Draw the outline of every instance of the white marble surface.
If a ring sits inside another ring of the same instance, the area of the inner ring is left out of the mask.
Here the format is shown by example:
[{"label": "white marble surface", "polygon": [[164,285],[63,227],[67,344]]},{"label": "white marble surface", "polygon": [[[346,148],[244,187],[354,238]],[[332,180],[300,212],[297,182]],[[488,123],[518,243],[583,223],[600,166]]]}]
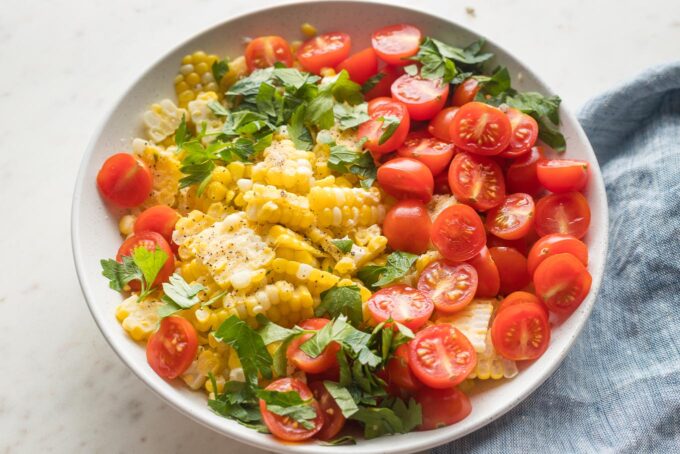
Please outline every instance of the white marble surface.
[{"label": "white marble surface", "polygon": [[[26,452],[159,452],[260,452],[224,438],[178,414],[151,393],[122,364],[101,337],[88,312],[78,286],[70,252],[69,223],[71,193],[81,156],[93,129],[106,110],[137,73],[159,55],[193,33],[234,14],[277,2],[260,0],[239,1],[199,0],[74,0],[70,1],[0,0],[0,180],[4,185],[0,200],[0,453]],[[534,68],[574,109],[592,96],[652,64],[680,58],[680,1],[588,0],[469,0],[465,1],[419,1],[423,9],[444,15],[471,27],[501,43]]]}]

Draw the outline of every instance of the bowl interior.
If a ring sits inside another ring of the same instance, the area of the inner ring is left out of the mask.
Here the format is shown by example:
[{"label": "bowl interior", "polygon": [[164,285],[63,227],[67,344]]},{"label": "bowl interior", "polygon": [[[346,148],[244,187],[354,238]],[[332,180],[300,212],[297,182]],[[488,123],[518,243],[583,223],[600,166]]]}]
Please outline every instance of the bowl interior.
[{"label": "bowl interior", "polygon": [[[240,441],[278,452],[316,453],[328,448],[337,453],[407,452],[425,449],[460,437],[488,423],[513,407],[546,379],[559,364],[583,326],[593,306],[602,275],[607,244],[607,222],[606,197],[600,171],[591,147],[574,116],[562,107],[562,129],[568,140],[568,157],[589,160],[592,165],[592,175],[586,193],[592,212],[591,228],[586,240],[590,249],[590,270],[593,276],[593,286],[589,297],[569,319],[554,328],[550,349],[540,359],[527,367],[512,380],[478,386],[472,397],[473,409],[471,416],[456,425],[434,431],[413,433],[359,442],[357,446],[326,448],[312,444],[289,445],[279,443],[270,436],[257,433],[212,413],[207,407],[204,394],[190,391],[180,383],[176,385],[162,380],[147,366],[144,349],[129,338],[116,321],[114,310],[122,297],[110,289],[100,273],[99,259],[113,257],[121,241],[117,228],[117,216],[105,207],[95,187],[96,174],[106,157],[121,150],[130,150],[131,138],[142,137],[141,115],[150,104],[166,97],[174,99],[173,80],[183,56],[198,49],[224,56],[237,56],[243,53],[243,37],[277,34],[292,40],[300,38],[298,30],[301,23],[310,22],[321,31],[342,30],[352,35],[354,50],[370,45],[370,31],[394,23],[408,22],[418,26],[425,34],[456,45],[466,45],[479,37],[473,31],[439,18],[405,8],[373,3],[332,1],[290,4],[245,15],[225,22],[196,36],[168,53],[143,74],[121,98],[104,120],[84,156],[74,194],[72,220],[72,239],[78,275],[91,312],[105,337],[122,360],[154,391],[178,409],[199,422]],[[553,93],[536,76],[517,59],[493,43],[487,43],[487,48],[496,54],[496,62],[508,67],[516,89]]]}]

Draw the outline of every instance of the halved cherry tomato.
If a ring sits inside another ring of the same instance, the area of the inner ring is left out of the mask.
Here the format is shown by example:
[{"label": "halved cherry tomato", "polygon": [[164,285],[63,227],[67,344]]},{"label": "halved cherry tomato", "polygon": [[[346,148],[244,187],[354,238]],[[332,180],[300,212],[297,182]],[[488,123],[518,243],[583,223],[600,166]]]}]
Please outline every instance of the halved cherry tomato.
[{"label": "halved cherry tomato", "polygon": [[500,238],[492,234],[487,236],[487,247],[511,247],[517,250],[522,254],[526,256],[528,252],[529,244],[530,240],[533,240],[533,236],[537,236],[533,230],[534,229],[530,229],[527,235],[518,239],[512,240],[508,240]]},{"label": "halved cherry tomato", "polygon": [[423,131],[410,132],[405,141],[397,151],[399,156],[413,158],[419,160],[429,168],[434,176],[443,172],[448,166],[454,154],[454,145],[440,140]]},{"label": "halved cherry tomato", "polygon": [[247,66],[250,71],[260,68],[265,68],[270,67],[279,62],[284,64],[289,67],[293,65],[293,56],[290,48],[290,44],[283,38],[279,36],[262,36],[254,39],[248,43],[245,52],[245,57]]},{"label": "halved cherry tomato", "polygon": [[388,375],[387,379],[389,383],[402,390],[409,392],[414,392],[423,387],[421,382],[416,378],[409,367],[409,361],[408,348],[407,344],[401,344],[395,351],[392,358],[387,362],[386,370]]},{"label": "halved cherry tomato", "polygon": [[453,142],[450,133],[450,126],[457,111],[458,111],[458,107],[453,107],[448,107],[440,110],[430,122],[428,126],[428,132],[435,137],[446,142]]},{"label": "halved cherry tomato", "polygon": [[416,401],[421,405],[422,413],[422,424],[418,426],[418,430],[431,430],[451,425],[464,419],[471,413],[472,407],[469,397],[456,387],[445,389],[436,389],[424,388],[417,393],[415,397]]},{"label": "halved cherry tomato", "polygon": [[544,236],[537,241],[532,247],[529,253],[527,263],[529,275],[533,276],[536,269],[541,262],[550,256],[561,253],[570,253],[580,261],[584,266],[588,266],[588,248],[584,243],[573,236],[558,233]]},{"label": "halved cherry tomato", "polygon": [[535,228],[538,234],[542,236],[554,233],[568,234],[580,239],[587,233],[591,217],[589,205],[585,197],[580,192],[571,192],[560,194],[551,194],[540,199],[536,204],[536,211]]},{"label": "halved cherry tomato", "polygon": [[374,87],[365,93],[365,100],[371,100],[380,97],[391,97],[391,87],[394,81],[403,74],[402,68],[388,65],[378,71],[377,75],[381,78]]},{"label": "halved cherry tomato", "polygon": [[369,47],[350,56],[337,65],[336,70],[338,72],[345,70],[349,73],[350,79],[358,84],[362,85],[370,78],[378,72],[378,60],[375,52],[373,48]]},{"label": "halved cherry tomato", "polygon": [[143,211],[136,220],[134,226],[134,233],[140,233],[144,231],[151,231],[159,233],[165,238],[168,243],[172,243],[172,235],[176,223],[180,216],[175,210],[165,205],[156,205]]},{"label": "halved cherry tomato", "polygon": [[502,157],[509,158],[515,158],[525,154],[534,146],[538,136],[538,124],[534,118],[516,109],[510,108],[507,113],[511,126],[512,130],[510,142],[508,146],[501,154]]},{"label": "halved cherry tomato", "polygon": [[402,199],[407,198],[415,198],[427,203],[432,197],[434,186],[434,181],[431,170],[424,164],[416,159],[399,157],[391,160],[380,166],[377,172],[377,180],[383,190],[394,197]]},{"label": "halved cherry tomato", "polygon": [[108,158],[102,166],[97,176],[97,183],[100,193],[107,201],[124,208],[133,208],[143,203],[148,197],[152,188],[152,176],[147,166],[139,159],[129,153],[118,153]]},{"label": "halved cherry tomato", "polygon": [[561,193],[575,191],[581,191],[585,186],[588,180],[589,172],[589,162],[580,160],[556,159],[538,163],[537,168],[537,175],[538,179],[545,188],[554,193]]},{"label": "halved cherry tomato", "polygon": [[423,270],[417,284],[418,289],[425,293],[433,302],[437,310],[444,313],[454,313],[466,307],[473,299],[477,290],[478,282],[478,274],[473,266],[465,263],[453,265],[442,261],[435,261]]},{"label": "halved cherry tomato", "polygon": [[580,260],[568,253],[561,253],[549,257],[539,264],[535,271],[533,278],[537,295],[548,307],[553,312],[564,315],[571,314],[582,302],[589,292],[592,282],[592,277]]},{"label": "halved cherry tomato", "polygon": [[531,280],[527,270],[527,260],[520,252],[513,248],[509,247],[493,247],[488,249],[498,269],[500,278],[500,294],[506,295],[524,288],[529,284]]},{"label": "halved cherry tomato", "polygon": [[448,181],[448,171],[446,170],[439,174],[434,177],[434,194],[451,194],[451,192]]},{"label": "halved cherry tomato", "polygon": [[316,439],[327,441],[333,439],[342,429],[346,420],[340,408],[333,397],[328,391],[322,381],[310,382],[309,387],[313,394],[315,399],[319,404],[323,418],[323,424],[321,429],[316,435]]},{"label": "halved cherry tomato", "polygon": [[413,120],[431,120],[443,107],[449,94],[449,84],[444,82],[440,79],[430,79],[424,78],[418,75],[412,76],[408,74],[404,74],[393,83],[391,89],[392,97],[400,101],[405,104],[409,112],[410,116]]},{"label": "halved cherry tomato", "polygon": [[426,207],[420,200],[410,199],[406,199],[398,202],[390,209],[385,217],[383,224],[383,234],[387,237],[390,247],[395,250],[404,251],[416,254],[421,254],[426,251],[430,240],[431,220]]},{"label": "halved cherry tomato", "polygon": [[493,298],[500,292],[500,278],[499,271],[488,249],[485,245],[480,252],[467,262],[476,269],[478,276],[478,283],[476,297],[485,298]]},{"label": "halved cherry tomato", "polygon": [[[175,266],[174,254],[168,243],[160,233],[148,231],[134,234],[123,242],[118,251],[116,258],[117,261],[122,263],[123,256],[131,256],[135,248],[144,247],[148,250],[155,251],[157,247],[168,255],[165,263],[158,273],[156,278],[151,286],[157,286],[167,281],[170,275],[174,272]],[[129,284],[133,290],[139,290],[141,283],[137,280],[132,280]]]},{"label": "halved cherry tomato", "polygon": [[432,388],[442,389],[454,387],[465,379],[475,367],[477,360],[476,353],[473,346],[464,334],[447,322],[430,326],[418,332],[413,340],[409,344],[409,365],[415,376],[426,385]]},{"label": "halved cherry tomato", "polygon": [[491,325],[491,336],[494,347],[499,354],[507,359],[518,361],[538,359],[547,349],[550,341],[550,326],[546,314],[539,304],[529,302],[512,305],[497,313]]},{"label": "halved cherry tomato", "polygon": [[414,331],[418,329],[428,320],[434,309],[432,301],[422,292],[414,288],[403,285],[394,285],[377,291],[368,301],[367,306],[372,318],[377,324],[391,319],[406,326]]},{"label": "halved cherry tomato", "polygon": [[384,61],[391,65],[402,66],[409,64],[408,58],[414,56],[419,50],[422,34],[419,29],[411,25],[405,24],[396,24],[379,29],[372,34],[372,45],[379,57]]},{"label": "halved cherry tomato", "polygon": [[349,56],[351,48],[351,39],[348,34],[339,32],[333,32],[316,36],[303,43],[296,54],[298,60],[305,70],[309,72],[318,74],[322,68],[334,68]]},{"label": "halved cherry tomato", "polygon": [[170,316],[162,319],[159,330],[150,336],[146,349],[147,362],[158,375],[166,379],[173,379],[183,374],[189,367],[195,358],[198,347],[198,337],[195,329],[191,323],[182,317]]},{"label": "halved cherry tomato", "polygon": [[535,294],[523,291],[516,291],[506,296],[501,302],[496,311],[498,313],[511,306],[519,304],[530,303],[539,305],[543,310],[547,319],[549,316],[548,309],[546,305],[542,303],[538,297]]},{"label": "halved cherry tomato", "polygon": [[452,192],[460,202],[468,204],[480,211],[485,211],[502,203],[505,197],[505,184],[502,171],[499,165],[490,158],[479,156],[464,152],[460,152],[453,159],[449,168],[449,185]]},{"label": "halved cherry tomato", "polygon": [[537,146],[530,148],[530,151],[515,160],[508,168],[506,172],[506,181],[508,192],[518,192],[530,194],[535,197],[543,188],[537,177],[537,164],[545,160],[542,147]]},{"label": "halved cherry tomato", "polygon": [[530,195],[521,193],[508,195],[501,204],[489,210],[486,220],[486,225],[489,232],[502,239],[513,240],[524,237],[530,230],[533,224],[534,212],[535,208],[533,199]]},{"label": "halved cherry tomato", "polygon": [[[336,353],[340,350],[340,345],[336,342],[330,343],[322,353],[315,358],[311,357],[301,350],[300,346],[315,334],[307,333],[299,336],[293,339],[288,346],[286,353],[288,360],[297,368],[307,373],[316,374],[338,366]],[[322,318],[312,318],[304,321],[298,325],[305,330],[320,330],[330,321]]]},{"label": "halved cherry tomato", "polygon": [[[382,97],[371,100],[368,104],[368,114],[370,119],[359,126],[357,133],[358,138],[366,137],[367,139],[364,145],[373,155],[376,159],[385,154],[398,148],[403,143],[407,136],[410,126],[410,119],[408,111],[403,104],[390,98]],[[396,130],[395,128],[390,136],[391,121],[398,123]]]},{"label": "halved cherry tomato", "polygon": [[486,243],[486,234],[481,219],[474,209],[462,204],[456,204],[445,209],[438,215],[433,224],[431,234],[431,241],[445,259],[456,262],[469,260],[479,253]]},{"label": "halved cherry tomato", "polygon": [[479,102],[472,101],[461,106],[455,116],[451,125],[450,133],[453,143],[458,147],[469,152],[481,155],[496,155],[503,151],[509,145],[512,130],[510,122],[506,114],[498,108]]},{"label": "halved cherry tomato", "polygon": [[477,80],[473,78],[469,78],[464,81],[455,88],[452,100],[452,105],[460,107],[474,100],[481,86]]},{"label": "halved cherry tomato", "polygon": [[263,421],[271,433],[275,436],[283,440],[290,441],[300,441],[308,439],[312,437],[322,429],[324,422],[324,418],[321,407],[306,384],[299,380],[291,377],[287,377],[278,379],[267,386],[266,390],[281,392],[297,392],[303,401],[311,400],[310,404],[314,409],[316,413],[316,417],[311,421],[314,427],[310,429],[305,428],[290,417],[277,415],[267,410],[267,406],[265,401],[260,398],[259,405]]}]

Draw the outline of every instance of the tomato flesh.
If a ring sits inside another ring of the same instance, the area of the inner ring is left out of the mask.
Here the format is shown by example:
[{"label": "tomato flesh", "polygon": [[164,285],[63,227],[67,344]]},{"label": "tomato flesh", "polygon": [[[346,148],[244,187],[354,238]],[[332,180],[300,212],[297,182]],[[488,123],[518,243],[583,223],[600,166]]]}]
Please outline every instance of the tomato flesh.
[{"label": "tomato flesh", "polygon": [[450,265],[443,261],[435,261],[422,271],[417,285],[418,289],[427,294],[434,303],[437,310],[446,313],[454,313],[466,307],[473,299],[477,290],[478,276],[474,267],[468,264]]},{"label": "tomato flesh", "polygon": [[494,262],[498,268],[500,279],[500,293],[506,295],[524,288],[529,284],[531,280],[527,270],[527,260],[520,252],[511,247],[491,247],[489,251]]},{"label": "tomato flesh", "polygon": [[284,416],[277,415],[267,410],[267,406],[265,401],[260,399],[259,404],[263,421],[271,433],[278,438],[287,441],[300,441],[308,439],[312,437],[322,429],[324,421],[324,417],[320,406],[307,385],[298,379],[287,377],[276,380],[264,388],[267,390],[281,392],[297,392],[303,401],[311,400],[311,405],[314,409],[317,416],[311,421],[314,427],[310,429],[305,428],[291,418]]},{"label": "tomato flesh", "polygon": [[[174,272],[175,266],[174,254],[170,246],[163,236],[158,233],[150,231],[145,231],[134,234],[123,242],[118,251],[116,258],[117,261],[122,263],[124,256],[131,256],[134,250],[139,247],[143,247],[150,251],[154,251],[158,248],[166,253],[167,257],[166,261],[158,273],[156,278],[151,286],[158,286],[162,283],[167,281],[171,274]],[[141,286],[140,280],[132,280],[129,284],[133,290],[139,290]]]},{"label": "tomato flesh", "polygon": [[450,128],[450,135],[455,145],[463,150],[480,155],[497,155],[507,147],[511,138],[511,124],[505,113],[498,108],[479,102],[472,101],[461,106],[454,118]]},{"label": "tomato flesh", "polygon": [[542,191],[543,187],[537,177],[537,164],[545,160],[542,147],[534,146],[529,151],[513,161],[506,171],[506,182],[508,191],[513,192],[526,193],[534,197]]},{"label": "tomato flesh", "polygon": [[344,60],[336,67],[336,73],[346,69],[349,74],[351,80],[361,85],[362,85],[378,72],[378,60],[375,51],[370,47],[360,51]]},{"label": "tomato flesh", "polygon": [[140,233],[146,231],[156,232],[162,235],[168,243],[172,243],[172,236],[176,223],[180,216],[175,210],[165,205],[157,205],[144,210],[136,220],[134,226],[134,233]]},{"label": "tomato flesh", "polygon": [[446,101],[449,90],[449,84],[445,83],[441,80],[426,79],[418,75],[413,76],[405,74],[400,77],[392,84],[391,91],[393,98],[400,101],[407,107],[410,117],[414,120],[430,120],[442,109]]},{"label": "tomato flesh", "polygon": [[422,34],[419,29],[414,26],[407,24],[396,24],[379,29],[372,34],[372,45],[379,57],[388,64],[398,66],[404,66],[411,62],[407,59],[413,56],[418,52],[422,38]]},{"label": "tomato flesh", "polygon": [[[312,357],[300,349],[301,345],[314,336],[311,332],[299,336],[293,339],[288,346],[286,353],[289,362],[299,369],[307,373],[314,374],[318,374],[338,366],[337,357],[337,353],[341,347],[337,342],[330,343],[322,353],[315,358]],[[305,320],[298,325],[305,330],[321,330],[330,320],[319,318]]]},{"label": "tomato flesh", "polygon": [[316,435],[316,439],[327,441],[332,439],[343,429],[346,420],[340,408],[332,396],[328,391],[322,381],[309,383],[309,387],[320,407],[323,418],[323,424],[321,429]]},{"label": "tomato flesh", "polygon": [[505,184],[501,168],[496,162],[489,158],[462,152],[453,157],[449,170],[449,187],[458,200],[471,206],[480,211],[485,211],[502,203],[505,197]]},{"label": "tomato flesh", "polygon": [[475,296],[481,298],[492,298],[497,296],[500,290],[500,276],[498,268],[492,258],[487,246],[484,246],[478,254],[466,262],[471,265],[476,269],[478,276],[478,282],[477,291]]},{"label": "tomato flesh", "polygon": [[278,62],[290,67],[293,63],[293,56],[288,42],[283,38],[279,36],[263,36],[254,39],[248,43],[245,52],[246,63],[249,71],[254,71],[255,69],[271,67]]},{"label": "tomato flesh", "polygon": [[317,74],[324,68],[333,68],[348,57],[351,49],[351,38],[347,33],[333,32],[319,35],[303,43],[297,52],[296,56],[300,63],[306,71]]},{"label": "tomato flesh", "polygon": [[518,361],[538,359],[547,349],[550,341],[550,326],[545,312],[539,304],[528,302],[509,306],[496,314],[491,326],[491,336],[494,347],[499,354],[507,359]]},{"label": "tomato flesh", "polygon": [[398,199],[414,198],[422,201],[426,203],[431,200],[434,189],[434,179],[430,170],[426,165],[416,159],[399,157],[391,160],[379,167],[377,173],[377,180],[381,187],[389,194]]},{"label": "tomato flesh", "polygon": [[[358,129],[357,134],[358,138],[367,138],[364,147],[370,151],[376,159],[380,158],[382,155],[394,150],[401,146],[407,136],[410,126],[410,119],[407,108],[401,103],[385,97],[381,97],[371,100],[368,104],[368,110],[369,120],[361,124]],[[388,119],[399,123],[390,136],[390,125]]]},{"label": "tomato flesh", "polygon": [[515,240],[523,237],[532,229],[535,207],[533,199],[530,195],[521,193],[508,195],[501,204],[489,210],[486,220],[486,225],[489,232],[500,238],[510,240]]},{"label": "tomato flesh", "polygon": [[536,293],[541,300],[548,306],[549,310],[561,315],[568,315],[578,308],[589,292],[592,282],[592,277],[580,260],[568,253],[560,253],[547,258],[538,265],[533,276]]},{"label": "tomato flesh", "polygon": [[471,259],[481,251],[486,242],[486,234],[480,217],[473,209],[465,205],[457,204],[447,208],[440,213],[435,220],[432,227],[431,240],[433,244],[439,251],[445,259],[453,261],[465,261]]},{"label": "tomato flesh", "polygon": [[428,132],[433,136],[443,141],[450,143],[452,140],[450,133],[450,126],[458,110],[458,107],[448,107],[440,110],[430,122],[428,126]]},{"label": "tomato flesh", "polygon": [[394,285],[378,291],[369,299],[367,305],[372,319],[377,323],[384,322],[391,318],[394,321],[402,324],[415,331],[419,328],[428,320],[434,309],[434,305],[430,299],[422,292],[414,288],[403,285]]},{"label": "tomato flesh", "polygon": [[451,144],[436,138],[423,131],[410,133],[403,144],[397,151],[398,156],[414,158],[420,161],[428,167],[433,175],[437,175],[443,172],[448,166],[454,154],[454,146]]},{"label": "tomato flesh", "polygon": [[506,112],[511,125],[511,138],[507,148],[501,154],[502,157],[511,158],[521,156],[530,150],[534,146],[538,136],[539,129],[536,120],[532,117],[516,109],[511,108]]},{"label": "tomato flesh", "polygon": [[397,202],[388,212],[383,222],[383,235],[388,238],[388,243],[392,249],[417,254],[421,254],[426,251],[430,240],[431,220],[426,207],[420,200],[408,199]]},{"label": "tomato flesh", "polygon": [[554,233],[566,234],[571,235],[579,239],[586,235],[588,230],[591,216],[588,202],[582,194],[578,192],[570,192],[561,194],[551,194],[540,199],[536,204],[535,213],[536,211],[535,228],[537,233],[542,236]]},{"label": "tomato flesh", "polygon": [[540,263],[548,257],[560,253],[570,253],[580,261],[584,266],[588,266],[588,249],[585,243],[570,235],[558,234],[550,234],[539,239],[532,247],[529,253],[527,263],[529,275],[532,276]]},{"label": "tomato flesh", "polygon": [[545,188],[554,193],[562,193],[574,191],[581,191],[585,186],[588,180],[589,174],[589,166],[588,162],[579,160],[556,159],[542,162],[537,164],[537,176],[539,181]]},{"label": "tomato flesh", "polygon": [[466,418],[472,412],[472,406],[469,397],[456,387],[445,389],[436,389],[424,388],[416,394],[415,399],[421,405],[422,413],[422,424],[417,428],[420,430],[431,430],[451,425],[456,423]]},{"label": "tomato flesh", "polygon": [[477,80],[473,78],[469,78],[464,81],[455,88],[454,93],[452,100],[452,105],[460,107],[474,100],[481,86]]},{"label": "tomato flesh", "polygon": [[183,374],[189,367],[195,358],[198,347],[198,337],[195,329],[189,321],[177,316],[165,317],[161,322],[159,330],[150,336],[146,349],[147,361],[152,369],[160,376],[166,379],[173,379]]},{"label": "tomato flesh", "polygon": [[401,344],[395,351],[392,358],[388,362],[386,368],[388,376],[388,382],[399,389],[409,392],[414,392],[420,389],[423,385],[415,376],[412,372],[409,366],[409,361],[408,348],[407,344]]},{"label": "tomato flesh", "polygon": [[108,158],[104,163],[97,176],[97,185],[100,193],[106,201],[123,208],[133,208],[142,204],[148,197],[152,188],[152,176],[147,166],[139,159],[129,153],[118,153]]}]

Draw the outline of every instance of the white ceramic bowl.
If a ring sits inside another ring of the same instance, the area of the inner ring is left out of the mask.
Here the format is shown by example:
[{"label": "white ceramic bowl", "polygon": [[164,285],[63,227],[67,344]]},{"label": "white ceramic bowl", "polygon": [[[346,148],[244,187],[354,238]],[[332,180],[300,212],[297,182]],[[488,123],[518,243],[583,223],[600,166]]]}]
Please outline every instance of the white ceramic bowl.
[{"label": "white ceramic bowl", "polygon": [[[303,22],[310,22],[322,31],[345,31],[352,35],[354,50],[369,46],[370,31],[389,24],[406,22],[416,25],[426,34],[452,44],[465,45],[479,37],[474,32],[444,19],[401,7],[363,2],[329,1],[290,4],[247,14],[224,22],[179,45],[150,66],[120,98],[96,132],[84,156],[75,189],[72,214],[72,242],[77,273],[90,310],[101,331],[116,353],[152,390],[180,411],[202,424],[239,441],[276,452],[315,453],[326,451],[337,453],[411,452],[430,448],[458,438],[483,426],[505,413],[535,390],[558,366],[584,325],[595,301],[602,277],[607,246],[607,210],[605,190],[599,167],[589,142],[573,114],[561,107],[562,129],[568,141],[567,156],[590,161],[592,172],[586,193],[592,212],[592,223],[586,240],[590,251],[590,271],[594,279],[590,295],[570,318],[553,330],[550,347],[540,359],[527,367],[515,379],[477,386],[472,398],[473,410],[470,416],[458,424],[433,431],[411,433],[359,442],[356,446],[325,447],[314,444],[282,444],[272,437],[245,428],[210,411],[203,393],[191,391],[180,383],[167,383],[147,366],[144,349],[125,334],[114,316],[114,308],[121,300],[120,295],[110,289],[100,273],[99,259],[114,256],[121,241],[116,222],[118,214],[108,211],[98,194],[95,183],[96,174],[106,157],[121,150],[130,150],[131,138],[142,136],[141,115],[147,106],[160,99],[174,96],[173,83],[181,57],[198,49],[217,54],[235,56],[243,53],[242,37],[277,34],[292,39],[299,38],[298,26]],[[513,76],[523,73],[521,82],[515,77],[514,86],[522,90],[536,90],[548,95],[553,93],[537,76],[518,59],[494,43],[488,42],[486,48],[496,54],[496,62],[507,66]]]}]

